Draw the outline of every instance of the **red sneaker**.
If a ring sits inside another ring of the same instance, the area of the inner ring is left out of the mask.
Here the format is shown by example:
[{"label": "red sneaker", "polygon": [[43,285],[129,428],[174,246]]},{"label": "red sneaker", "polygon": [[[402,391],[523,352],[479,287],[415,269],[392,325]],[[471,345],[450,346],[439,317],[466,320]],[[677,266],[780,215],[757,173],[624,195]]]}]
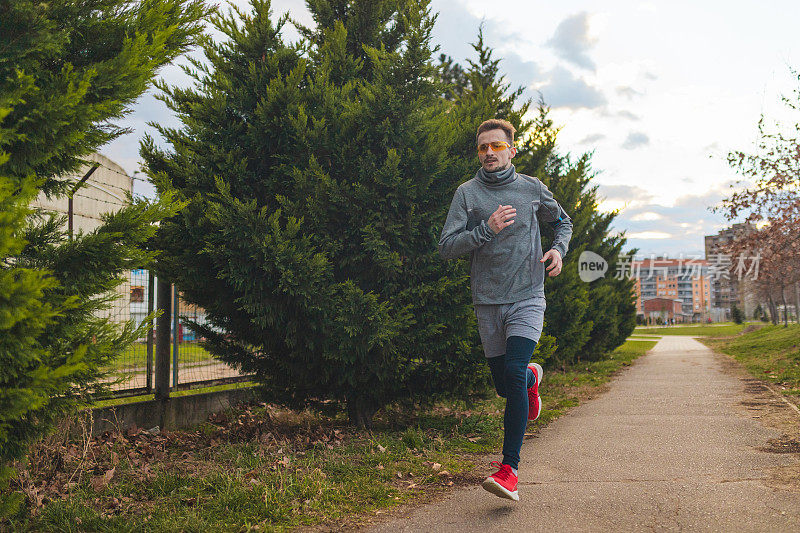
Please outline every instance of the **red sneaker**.
[{"label": "red sneaker", "polygon": [[482,483],[482,487],[488,491],[500,497],[510,499],[515,501],[519,501],[517,486],[518,477],[513,472],[510,466],[493,460],[490,464],[499,468],[497,472],[486,478]]},{"label": "red sneaker", "polygon": [[529,404],[529,411],[528,420],[535,420],[539,417],[541,410],[541,401],[538,389],[539,385],[542,381],[543,371],[542,367],[536,363],[530,363],[528,366],[533,372],[536,377],[536,383],[531,387],[527,389]]}]

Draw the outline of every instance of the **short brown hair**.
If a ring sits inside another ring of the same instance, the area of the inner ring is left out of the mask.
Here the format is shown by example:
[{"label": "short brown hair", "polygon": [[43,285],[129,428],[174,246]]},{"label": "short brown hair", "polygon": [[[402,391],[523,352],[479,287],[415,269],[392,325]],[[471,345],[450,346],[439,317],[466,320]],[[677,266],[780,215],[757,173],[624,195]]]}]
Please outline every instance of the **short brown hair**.
[{"label": "short brown hair", "polygon": [[497,129],[503,130],[512,145],[514,144],[514,136],[516,129],[511,123],[503,119],[490,119],[481,123],[477,129],[476,142],[477,144],[477,138],[482,132]]}]

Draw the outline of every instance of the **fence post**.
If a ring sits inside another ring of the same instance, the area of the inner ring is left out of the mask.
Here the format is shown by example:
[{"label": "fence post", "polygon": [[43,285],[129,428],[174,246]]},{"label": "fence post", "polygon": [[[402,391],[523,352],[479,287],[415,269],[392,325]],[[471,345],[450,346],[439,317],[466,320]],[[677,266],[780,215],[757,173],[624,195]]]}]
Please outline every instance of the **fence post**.
[{"label": "fence post", "polygon": [[155,398],[158,400],[167,400],[169,396],[170,345],[170,328],[172,317],[171,309],[172,303],[171,284],[159,279],[157,294],[157,307],[162,311],[161,315],[157,318],[156,337],[155,392]]},{"label": "fence post", "polygon": [[[153,360],[154,338],[154,324],[151,318],[148,323],[147,336],[147,353],[146,376],[146,388],[148,393],[152,392],[153,388]],[[148,315],[152,314],[154,309],[155,289],[155,278],[153,272],[149,270],[148,280],[147,311]]]},{"label": "fence post", "polygon": [[172,312],[173,318],[173,390],[178,391],[178,367],[179,345],[179,296],[176,285],[173,285],[173,308]]}]

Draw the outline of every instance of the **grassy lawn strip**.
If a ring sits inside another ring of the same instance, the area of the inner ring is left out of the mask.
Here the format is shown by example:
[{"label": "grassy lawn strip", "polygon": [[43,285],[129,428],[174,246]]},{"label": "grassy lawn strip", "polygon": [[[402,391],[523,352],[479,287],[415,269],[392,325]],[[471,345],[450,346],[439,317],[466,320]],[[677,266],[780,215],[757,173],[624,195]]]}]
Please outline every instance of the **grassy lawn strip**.
[{"label": "grassy lawn strip", "polygon": [[[147,349],[146,344],[137,342],[127,347],[111,364],[108,369],[128,371],[146,372],[147,358]],[[214,358],[203,347],[198,344],[188,342],[179,344],[179,363],[215,362]]]},{"label": "grassy lawn strip", "polygon": [[787,326],[771,324],[738,336],[719,338],[708,338],[699,340],[714,350],[731,356],[744,365],[747,370],[755,377],[775,384],[784,395],[792,397],[796,404],[800,399],[800,325],[791,323]]},{"label": "grassy lawn strip", "polygon": [[637,327],[632,335],[656,335],[660,336],[667,335],[687,335],[710,336],[717,337],[735,335],[745,328],[748,324],[735,324],[732,323],[723,325],[703,325],[656,327],[651,328]]},{"label": "grassy lawn strip", "polygon": [[[428,498],[451,487],[476,483],[489,472],[487,454],[500,455],[504,399],[496,397],[467,404],[462,402],[441,403],[425,412],[407,412],[393,406],[380,411],[373,431],[357,431],[347,426],[342,412],[329,416],[310,411],[296,412],[261,403],[218,414],[196,428],[152,434],[139,429],[75,443],[55,435],[35,448],[17,482],[17,488],[25,490],[34,513],[7,524],[14,531],[212,531],[283,530],[320,523],[355,524],[362,517],[405,502]],[[654,346],[654,341],[629,340],[606,360],[579,364],[564,372],[546,372],[541,389],[544,405],[540,419],[530,424],[528,436],[598,391],[615,373]]]}]

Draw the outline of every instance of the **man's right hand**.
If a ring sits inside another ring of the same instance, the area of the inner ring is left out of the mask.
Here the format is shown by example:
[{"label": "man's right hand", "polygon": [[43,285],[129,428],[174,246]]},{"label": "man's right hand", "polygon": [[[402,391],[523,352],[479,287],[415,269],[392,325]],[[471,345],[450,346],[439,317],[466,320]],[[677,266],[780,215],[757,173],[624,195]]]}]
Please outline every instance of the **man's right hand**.
[{"label": "man's right hand", "polygon": [[499,208],[489,217],[488,224],[494,233],[497,233],[514,222],[513,218],[516,214],[516,209],[509,205],[505,206],[499,204]]}]

